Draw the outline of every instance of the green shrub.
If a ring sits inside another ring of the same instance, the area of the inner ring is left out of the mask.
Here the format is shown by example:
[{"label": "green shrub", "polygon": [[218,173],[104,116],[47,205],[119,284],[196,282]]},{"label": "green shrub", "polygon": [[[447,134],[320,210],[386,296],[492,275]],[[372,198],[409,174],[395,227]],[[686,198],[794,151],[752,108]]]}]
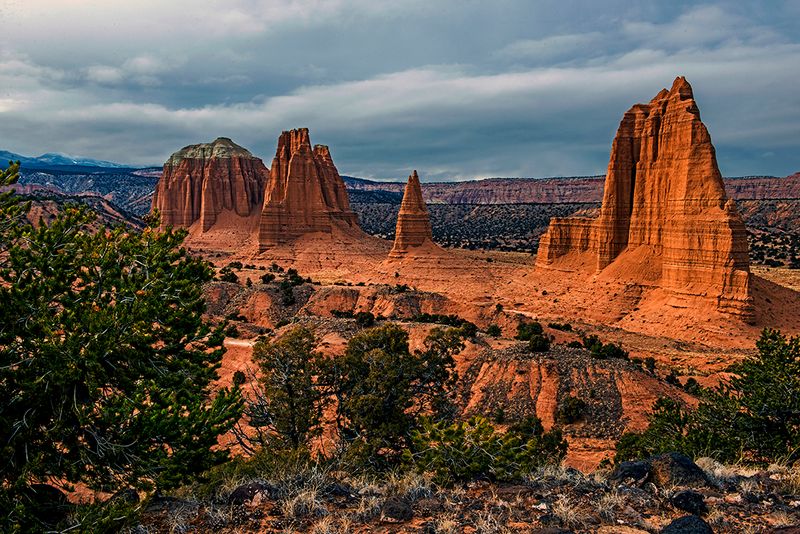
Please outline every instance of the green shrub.
[{"label": "green shrub", "polygon": [[231,270],[226,267],[224,267],[219,270],[217,279],[224,282],[237,283],[239,282],[238,276]]},{"label": "green shrub", "polygon": [[424,412],[438,418],[449,417],[454,412],[449,390],[456,381],[454,354],[463,348],[460,331],[453,329],[434,328],[424,342],[424,351],[410,352],[408,344],[408,333],[397,325],[389,324],[360,331],[349,342],[343,355],[321,361],[319,383],[336,401],[337,422],[340,435],[348,449],[353,462],[380,469],[395,464],[402,450],[407,446],[411,431],[417,426],[418,416]]},{"label": "green shrub", "polygon": [[616,457],[618,461],[674,450],[693,456],[710,456],[720,461],[743,461],[763,464],[778,461],[790,463],[797,460],[800,452],[800,337],[787,338],[774,330],[765,329],[757,343],[758,353],[731,367],[733,377],[713,389],[701,388],[701,402],[695,411],[688,411],[674,400],[662,399],[656,403],[654,413],[649,417],[650,425],[643,433],[626,433],[618,444]]},{"label": "green shrub", "polygon": [[492,337],[500,337],[502,334],[501,328],[497,325],[495,324],[491,324],[487,327],[486,332],[486,334]]},{"label": "green shrub", "polygon": [[272,273],[266,273],[262,275],[261,275],[260,279],[263,284],[268,284],[273,281],[275,280],[275,275]]},{"label": "green shrub", "polygon": [[226,267],[231,270],[240,270],[244,267],[243,266],[242,262],[238,261],[233,261],[235,262],[230,262]]},{"label": "green shrub", "polygon": [[239,386],[243,385],[246,381],[246,376],[244,372],[240,370],[236,370],[233,375],[232,380],[233,385],[238,386]]},{"label": "green shrub", "polygon": [[538,335],[540,336],[543,335],[543,329],[542,325],[538,322],[534,321],[529,323],[523,323],[519,324],[517,332],[516,339],[524,341],[529,341],[533,336]]},{"label": "green shrub", "polygon": [[562,398],[557,408],[556,415],[556,421],[563,424],[571,424],[576,422],[583,417],[586,407],[586,403],[581,399],[570,395]]},{"label": "green shrub", "polygon": [[434,482],[445,485],[482,478],[497,481],[517,480],[540,466],[560,463],[566,452],[567,444],[558,430],[545,433],[538,419],[528,420],[521,424],[513,426],[505,433],[498,432],[484,417],[476,416],[467,421],[450,424],[423,419],[422,424],[412,433],[411,447],[404,452],[404,459],[419,471],[432,473]]},{"label": "green shrub", "polygon": [[572,330],[572,325],[569,323],[562,323],[552,322],[547,325],[551,328],[557,330],[571,332]]},{"label": "green shrub", "polygon": [[370,312],[360,311],[355,314],[356,323],[360,326],[365,328],[373,326],[375,323],[375,316]]},{"label": "green shrub", "polygon": [[550,340],[547,336],[540,334],[534,334],[530,339],[528,343],[528,347],[529,351],[534,352],[545,352],[549,351],[550,347]]}]

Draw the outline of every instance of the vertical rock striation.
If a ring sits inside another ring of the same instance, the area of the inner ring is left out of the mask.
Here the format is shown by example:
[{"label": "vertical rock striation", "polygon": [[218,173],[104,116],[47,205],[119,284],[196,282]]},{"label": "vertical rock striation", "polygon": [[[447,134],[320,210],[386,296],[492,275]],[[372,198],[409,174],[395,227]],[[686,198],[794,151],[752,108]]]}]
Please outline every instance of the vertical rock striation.
[{"label": "vertical rock striation", "polygon": [[162,225],[187,228],[198,222],[202,232],[210,231],[225,210],[244,218],[256,213],[262,204],[264,188],[269,172],[261,160],[228,138],[219,138],[211,143],[192,145],[185,147],[172,155],[165,164],[154,194],[152,206],[161,212]]},{"label": "vertical rock striation", "polygon": [[350,207],[345,185],[333,163],[328,147],[323,145],[311,147],[308,129],[302,128],[284,132],[280,135],[276,153],[270,172],[266,188],[261,215],[258,239],[260,251],[287,242],[304,234],[314,232],[332,232],[334,225],[345,229],[358,229],[357,217]]},{"label": "vertical rock striation", "polygon": [[550,266],[572,252],[591,253],[596,261],[596,270],[601,271],[613,263],[626,261],[626,252],[645,248],[654,265],[661,265],[659,285],[677,295],[712,299],[718,309],[749,321],[753,319],[748,250],[745,227],[732,200],[727,198],[710,136],[702,121],[689,84],[683,77],[678,77],[670,90],[662,89],[650,103],[634,105],[623,117],[612,146],[600,215],[597,219],[556,218],[540,242],[537,266]]},{"label": "vertical rock striation", "polygon": [[408,178],[398,216],[394,244],[389,257],[398,257],[404,255],[411,248],[423,245],[427,241],[432,243],[432,230],[426,205],[423,199],[419,178],[416,169]]}]

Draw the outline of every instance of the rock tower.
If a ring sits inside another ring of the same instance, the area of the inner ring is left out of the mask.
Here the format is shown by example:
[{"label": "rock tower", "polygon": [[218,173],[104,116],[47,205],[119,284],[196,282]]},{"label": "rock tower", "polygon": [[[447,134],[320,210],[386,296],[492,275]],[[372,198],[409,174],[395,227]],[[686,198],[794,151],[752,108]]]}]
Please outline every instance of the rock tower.
[{"label": "rock tower", "polygon": [[537,267],[556,266],[568,270],[570,256],[576,253],[589,253],[595,258],[596,271],[602,271],[613,263],[631,261],[630,254],[636,250],[639,264],[644,256],[648,264],[660,268],[659,286],[683,297],[696,297],[713,300],[719,310],[752,321],[753,315],[746,230],[733,201],[727,198],[709,133],[702,121],[689,82],[678,76],[670,90],[663,89],[647,104],[635,104],[623,117],[612,146],[600,214],[597,219],[554,218],[540,242]]},{"label": "rock tower", "polygon": [[394,243],[390,253],[390,257],[398,257],[407,253],[409,249],[423,245],[426,241],[432,243],[432,231],[428,211],[422,196],[420,181],[416,169],[408,178],[398,216]]},{"label": "rock tower", "polygon": [[350,207],[345,186],[332,160],[328,147],[323,145],[311,146],[307,128],[281,132],[276,153],[269,175],[261,213],[258,239],[260,251],[292,240],[306,233],[317,232],[331,233],[335,226],[345,230],[358,228],[357,217]]},{"label": "rock tower", "polygon": [[172,155],[165,164],[154,194],[152,206],[160,211],[163,226],[190,227],[197,223],[202,233],[212,229],[223,212],[227,211],[241,218],[246,218],[257,213],[262,205],[264,188],[269,174],[261,159],[255,157],[247,150],[227,138],[221,137],[210,143],[187,146]]}]

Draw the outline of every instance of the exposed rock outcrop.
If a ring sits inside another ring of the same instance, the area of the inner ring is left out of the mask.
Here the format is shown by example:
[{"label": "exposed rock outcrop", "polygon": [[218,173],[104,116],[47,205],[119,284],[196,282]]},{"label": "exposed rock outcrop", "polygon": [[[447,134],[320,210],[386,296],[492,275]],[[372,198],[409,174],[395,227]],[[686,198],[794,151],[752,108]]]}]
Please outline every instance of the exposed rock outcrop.
[{"label": "exposed rock outcrop", "polygon": [[648,270],[647,284],[655,283],[679,297],[698,297],[713,300],[718,310],[752,321],[753,315],[746,230],[733,201],[727,198],[709,134],[701,119],[689,83],[682,77],[678,77],[669,91],[664,89],[648,104],[637,104],[625,113],[612,146],[600,216],[596,219],[556,218],[540,242],[537,266],[544,267],[559,263],[566,269],[570,262],[561,260],[575,253],[591,254],[597,272],[606,269],[613,263],[619,267],[615,272]]},{"label": "exposed rock outcrop", "polygon": [[405,189],[397,220],[394,244],[389,257],[396,257],[404,255],[411,248],[422,246],[426,242],[432,242],[432,231],[428,211],[422,196],[420,181],[416,169],[409,177]]},{"label": "exposed rock outcrop", "polygon": [[222,213],[228,211],[239,217],[246,218],[258,212],[263,200],[263,192],[269,172],[261,160],[228,138],[221,137],[210,143],[187,146],[172,155],[165,164],[154,194],[152,206],[160,211],[163,225],[188,228],[198,221],[201,232],[207,232],[213,227]]},{"label": "exposed rock outcrop", "polygon": [[332,160],[328,147],[323,145],[311,147],[308,129],[302,128],[283,132],[279,138],[276,154],[270,171],[261,214],[259,233],[259,249],[263,251],[270,247],[290,241],[304,234],[314,232],[331,232],[333,227],[359,230],[356,216],[350,208],[345,186]]}]

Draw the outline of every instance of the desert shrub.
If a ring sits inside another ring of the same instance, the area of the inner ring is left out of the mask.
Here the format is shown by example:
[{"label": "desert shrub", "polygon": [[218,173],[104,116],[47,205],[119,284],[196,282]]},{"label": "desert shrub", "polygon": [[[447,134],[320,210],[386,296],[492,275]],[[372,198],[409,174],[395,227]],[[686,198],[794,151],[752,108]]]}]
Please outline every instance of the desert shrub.
[{"label": "desert shrub", "polygon": [[543,326],[538,322],[536,321],[528,323],[523,323],[519,324],[517,332],[516,339],[524,341],[529,341],[534,335],[543,336]]},{"label": "desert shrub", "polygon": [[573,348],[577,348],[579,349],[584,348],[583,344],[581,342],[577,341],[570,341],[567,345],[567,347]]},{"label": "desert shrub", "polygon": [[590,351],[593,357],[600,359],[628,359],[629,357],[628,352],[623,349],[620,345],[613,343],[604,344],[597,335],[589,335],[582,338],[583,347]]},{"label": "desert shrub", "polygon": [[282,305],[287,306],[291,306],[296,304],[296,299],[294,295],[294,284],[284,278],[279,284],[279,288],[281,297],[281,301]]},{"label": "desert shrub", "polygon": [[224,333],[226,337],[235,338],[239,336],[239,331],[236,325],[234,324],[229,324],[225,329]]},{"label": "desert shrub", "polygon": [[694,377],[689,377],[683,386],[683,389],[689,393],[695,395],[700,395],[702,392],[702,387],[699,383]]},{"label": "desert shrub", "polygon": [[271,273],[266,273],[262,275],[261,274],[260,279],[263,284],[268,284],[275,280],[275,274]]},{"label": "desert shrub", "polygon": [[239,282],[238,276],[230,269],[225,266],[218,271],[218,275],[217,279],[224,282],[237,283]]},{"label": "desert shrub", "polygon": [[242,262],[238,261],[233,261],[235,262],[230,262],[226,267],[231,270],[240,270],[244,267],[243,266]]},{"label": "desert shrub", "polygon": [[563,424],[571,424],[576,422],[582,418],[587,405],[582,399],[570,395],[562,398],[557,407],[556,414],[556,420]]},{"label": "desert shrub", "polygon": [[534,352],[547,352],[550,348],[550,339],[546,335],[540,334],[535,334],[530,337],[528,344],[529,351]]},{"label": "desert shrub", "polygon": [[418,322],[440,324],[454,327],[459,329],[463,337],[467,338],[471,338],[477,335],[478,330],[477,326],[473,323],[453,314],[437,314],[421,313],[412,317],[412,321]]},{"label": "desert shrub", "polygon": [[644,360],[644,365],[645,369],[651,373],[654,373],[656,368],[656,363],[654,358],[652,357],[646,357]]},{"label": "desert shrub", "polygon": [[478,331],[478,327],[474,323],[464,320],[459,329],[461,335],[465,338],[473,338],[477,335]]},{"label": "desert shrub", "polygon": [[496,324],[491,324],[487,327],[486,332],[486,334],[492,337],[500,337],[502,334],[501,328]]},{"label": "desert shrub", "polygon": [[562,323],[552,322],[547,325],[551,328],[557,330],[571,332],[572,330],[572,325],[569,323]]},{"label": "desert shrub", "polygon": [[376,468],[381,468],[396,463],[402,450],[407,446],[411,431],[416,427],[419,415],[425,413],[438,419],[450,416],[454,412],[449,392],[456,379],[453,354],[463,348],[460,332],[455,329],[434,329],[424,341],[424,350],[412,352],[408,349],[408,333],[397,325],[390,324],[361,331],[350,340],[344,354],[321,362],[320,383],[327,393],[336,400],[337,423],[340,435],[349,449],[354,461]]},{"label": "desert shrub", "polygon": [[473,480],[480,478],[498,481],[517,480],[540,466],[560,463],[566,452],[567,444],[558,430],[545,433],[539,420],[534,418],[513,426],[506,433],[498,432],[484,417],[476,416],[466,421],[451,423],[423,419],[420,427],[412,432],[411,445],[404,453],[404,459],[419,471],[432,473],[434,482],[445,485]]},{"label": "desert shrub", "polygon": [[355,314],[355,319],[357,324],[363,328],[374,326],[376,318],[371,312],[360,311]]},{"label": "desert shrub", "polygon": [[673,450],[696,456],[709,456],[721,461],[736,461],[740,459],[758,464],[778,461],[791,462],[797,460],[800,449],[800,337],[787,338],[774,330],[765,329],[757,343],[758,353],[731,367],[734,376],[713,389],[702,388],[701,401],[696,410],[690,412],[674,401],[662,399],[657,402],[654,413],[650,417],[650,426],[643,433],[626,433],[617,448],[617,459],[622,460]]},{"label": "desert shrub", "polygon": [[246,376],[244,372],[240,370],[236,370],[238,371],[235,371],[232,377],[232,382],[235,386],[239,386],[243,385],[246,381]]},{"label": "desert shrub", "polygon": [[273,262],[270,267],[269,270],[276,273],[284,272],[284,269],[279,265],[277,263]]},{"label": "desert shrub", "polygon": [[253,283],[251,279],[249,278],[247,278],[245,284],[246,287],[252,287]]}]

